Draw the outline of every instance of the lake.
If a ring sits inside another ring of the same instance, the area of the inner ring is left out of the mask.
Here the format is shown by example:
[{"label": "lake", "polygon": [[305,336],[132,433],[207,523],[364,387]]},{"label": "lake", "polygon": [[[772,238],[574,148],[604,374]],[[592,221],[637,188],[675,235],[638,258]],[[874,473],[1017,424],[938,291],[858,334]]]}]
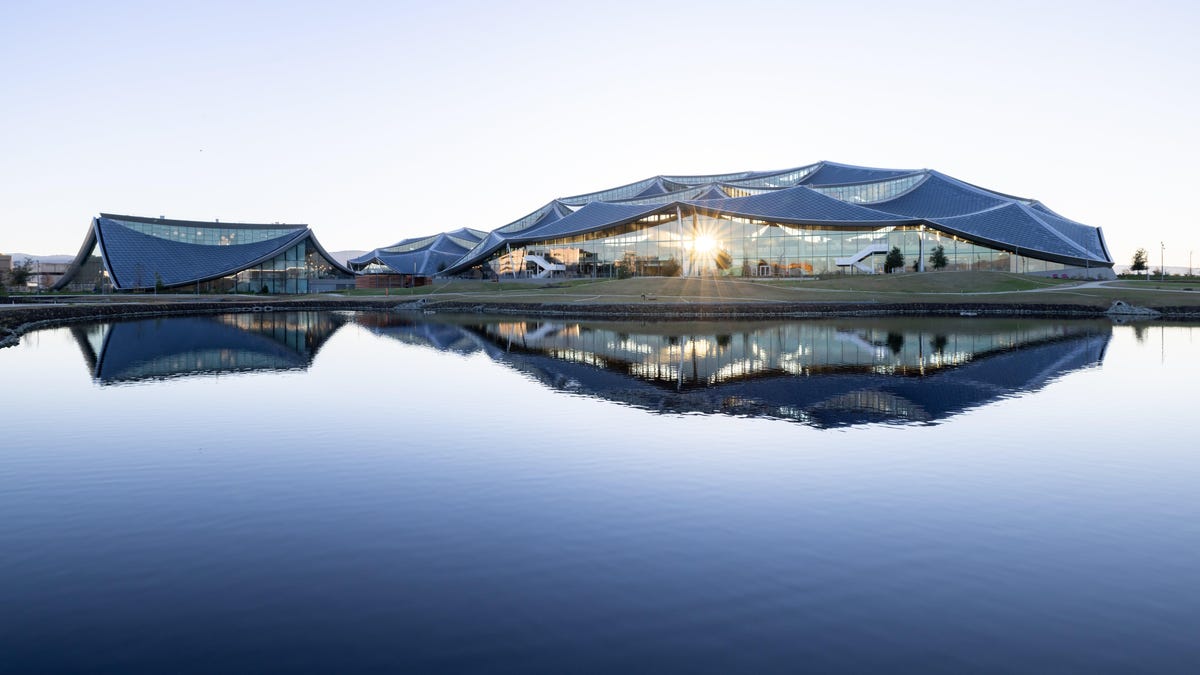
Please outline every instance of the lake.
[{"label": "lake", "polygon": [[1200,668],[1200,462],[1193,419],[1200,382],[1200,331],[1195,326],[973,317],[661,323],[382,313],[267,312],[84,324],[35,332],[0,353],[4,439],[0,452],[0,672],[485,672],[489,673],[734,672],[1188,672]]}]

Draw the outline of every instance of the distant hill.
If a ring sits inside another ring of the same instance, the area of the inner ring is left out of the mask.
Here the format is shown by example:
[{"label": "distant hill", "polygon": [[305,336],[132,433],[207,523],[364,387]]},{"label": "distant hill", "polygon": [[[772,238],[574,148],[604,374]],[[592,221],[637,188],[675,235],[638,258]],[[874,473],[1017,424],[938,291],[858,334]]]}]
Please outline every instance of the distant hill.
[{"label": "distant hill", "polygon": [[363,250],[345,250],[341,251],[334,251],[328,252],[333,259],[341,264],[346,265],[348,260],[360,256],[368,251]]},{"label": "distant hill", "polygon": [[51,263],[69,263],[74,259],[73,255],[66,254],[48,255],[36,255],[20,253],[12,253],[13,265],[21,264],[28,259],[34,262]]}]

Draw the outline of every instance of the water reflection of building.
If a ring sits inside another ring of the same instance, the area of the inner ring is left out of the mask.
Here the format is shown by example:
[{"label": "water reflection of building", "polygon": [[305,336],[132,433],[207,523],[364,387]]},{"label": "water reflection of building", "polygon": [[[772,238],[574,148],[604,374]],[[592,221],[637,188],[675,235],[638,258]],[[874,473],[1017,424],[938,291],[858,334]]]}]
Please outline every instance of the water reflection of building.
[{"label": "water reflection of building", "polygon": [[250,312],[224,315],[160,318],[78,326],[71,329],[95,379],[102,384],[124,383],[193,375],[307,369],[322,346],[346,321],[343,315],[325,312]]},{"label": "water reflection of building", "polygon": [[1018,392],[1037,389],[1058,376],[1100,363],[1111,335],[1108,324],[1092,322],[1060,323],[1014,319],[849,319],[764,323],[633,323],[502,320],[483,322],[428,321],[395,315],[361,315],[358,320],[375,332],[410,343],[459,352],[481,351],[551,387],[665,412],[706,412],[787,418],[822,427],[881,421],[935,421]]}]

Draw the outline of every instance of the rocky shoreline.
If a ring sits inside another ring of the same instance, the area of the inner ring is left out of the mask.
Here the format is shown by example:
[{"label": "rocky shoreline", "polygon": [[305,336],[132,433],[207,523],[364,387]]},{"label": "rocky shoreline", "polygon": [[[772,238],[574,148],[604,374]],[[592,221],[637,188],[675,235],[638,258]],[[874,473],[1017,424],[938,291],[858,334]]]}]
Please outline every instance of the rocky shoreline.
[{"label": "rocky shoreline", "polygon": [[[487,303],[456,301],[431,301],[427,298],[397,304],[396,297],[291,300],[274,298],[268,299],[212,301],[175,300],[151,302],[52,304],[46,303],[25,303],[0,309],[0,348],[15,345],[23,334],[37,329],[82,322],[148,317],[249,312],[301,311],[403,311],[425,313],[512,315],[533,317],[627,319],[641,321],[672,320],[813,318],[839,316],[954,316],[1054,318],[1102,318],[1107,316],[1104,308],[1089,305],[1024,303],[996,304],[963,302],[955,303],[796,302],[792,303],[693,303],[647,302],[592,304],[556,303]],[[1200,309],[1193,307],[1154,307],[1162,320],[1200,320]]]}]

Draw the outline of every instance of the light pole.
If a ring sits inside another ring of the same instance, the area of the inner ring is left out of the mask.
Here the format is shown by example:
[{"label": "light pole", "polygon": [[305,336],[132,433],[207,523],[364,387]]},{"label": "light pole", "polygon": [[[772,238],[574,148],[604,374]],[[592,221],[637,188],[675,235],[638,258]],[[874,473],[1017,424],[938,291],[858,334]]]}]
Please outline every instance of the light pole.
[{"label": "light pole", "polygon": [[1165,281],[1165,242],[1160,242],[1160,282]]}]

